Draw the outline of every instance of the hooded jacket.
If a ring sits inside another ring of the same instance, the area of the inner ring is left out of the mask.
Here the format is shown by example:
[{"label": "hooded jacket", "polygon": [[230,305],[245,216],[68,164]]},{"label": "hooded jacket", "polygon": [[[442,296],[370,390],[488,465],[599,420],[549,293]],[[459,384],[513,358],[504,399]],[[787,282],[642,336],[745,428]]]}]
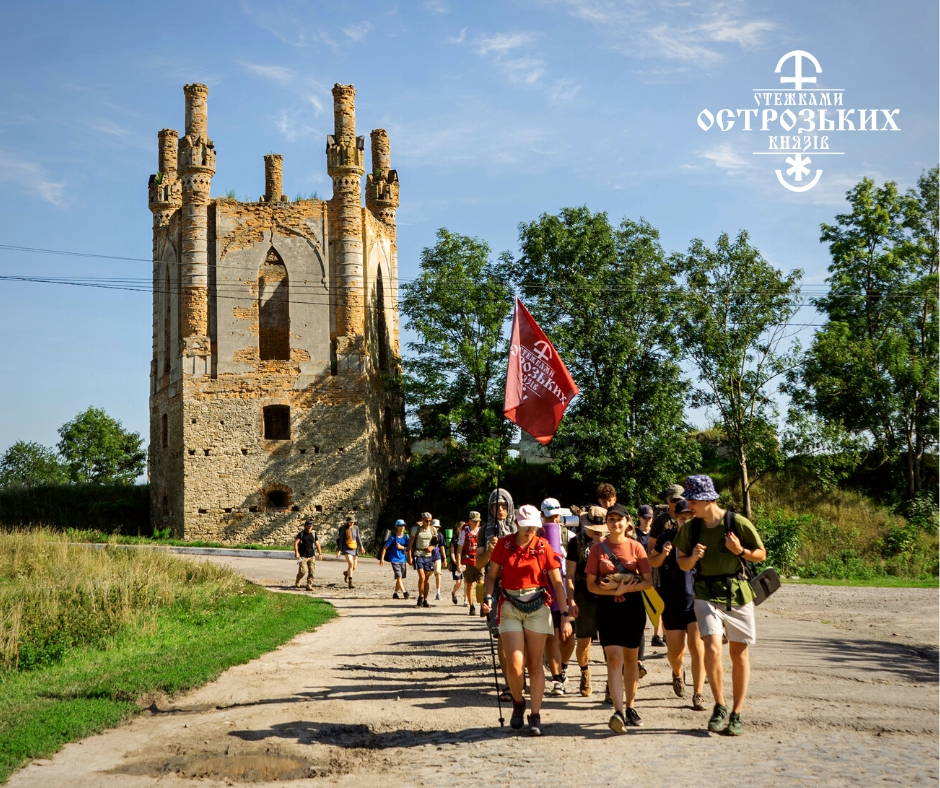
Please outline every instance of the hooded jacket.
[{"label": "hooded jacket", "polygon": [[[514,515],[515,511],[512,496],[504,489],[500,488],[492,491],[489,497],[487,509],[487,521],[484,527],[482,543],[486,544],[494,535],[499,538],[517,531]],[[508,509],[506,520],[497,520],[493,511],[494,505],[499,501],[506,502]]]}]

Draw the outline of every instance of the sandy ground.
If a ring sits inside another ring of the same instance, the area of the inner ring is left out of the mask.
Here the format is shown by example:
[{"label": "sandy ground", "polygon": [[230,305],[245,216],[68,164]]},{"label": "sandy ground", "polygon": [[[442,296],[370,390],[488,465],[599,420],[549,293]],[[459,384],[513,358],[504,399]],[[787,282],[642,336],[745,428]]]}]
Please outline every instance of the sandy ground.
[{"label": "sandy ground", "polygon": [[[127,788],[229,785],[233,784],[363,786],[482,784],[500,786],[664,784],[765,786],[936,785],[938,778],[938,589],[887,589],[786,586],[758,609],[758,644],[752,648],[753,677],[745,713],[746,735],[737,739],[706,733],[707,716],[673,694],[663,649],[646,649],[649,674],[641,683],[636,705],[645,725],[619,737],[606,728],[611,708],[602,704],[603,671],[599,646],[592,648],[595,695],[584,699],[577,694],[577,667],[572,665],[568,697],[546,699],[541,715],[546,734],[540,740],[516,733],[498,725],[489,642],[481,622],[450,602],[449,575],[444,576],[444,600],[425,610],[391,599],[391,570],[363,558],[354,591],[341,586],[342,563],[330,557],[318,567],[316,594],[330,600],[341,614],[333,621],[248,664],[230,669],[216,682],[180,698],[159,701],[128,725],[67,746],[52,759],[34,762],[10,778],[12,787]],[[219,559],[254,581],[278,590],[291,585],[296,564],[285,559]],[[415,577],[407,583],[414,596]]]}]

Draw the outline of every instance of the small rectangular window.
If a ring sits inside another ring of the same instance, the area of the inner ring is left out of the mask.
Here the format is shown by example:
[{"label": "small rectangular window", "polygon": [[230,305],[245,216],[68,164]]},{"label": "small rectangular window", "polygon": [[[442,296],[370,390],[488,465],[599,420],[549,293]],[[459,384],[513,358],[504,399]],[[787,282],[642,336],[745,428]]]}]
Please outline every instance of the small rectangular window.
[{"label": "small rectangular window", "polygon": [[290,421],[290,406],[275,405],[263,407],[264,434],[264,438],[268,440],[289,440],[291,436]]}]

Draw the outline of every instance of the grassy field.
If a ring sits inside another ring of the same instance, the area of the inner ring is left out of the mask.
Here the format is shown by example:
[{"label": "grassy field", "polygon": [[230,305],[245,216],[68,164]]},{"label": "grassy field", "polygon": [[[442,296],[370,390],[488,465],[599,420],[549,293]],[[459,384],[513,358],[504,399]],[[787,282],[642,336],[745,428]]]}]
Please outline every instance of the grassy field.
[{"label": "grassy field", "polygon": [[0,783],[28,759],[50,756],[64,744],[118,724],[137,713],[150,696],[183,692],[211,681],[229,666],[244,663],[329,620],[336,613],[328,603],[306,597],[272,593],[248,583],[229,570],[207,563],[195,563],[156,551],[92,550],[68,543],[44,531],[0,535]]},{"label": "grassy field", "polygon": [[278,545],[252,544],[238,544],[204,541],[187,541],[169,538],[130,536],[118,534],[111,534],[99,530],[67,529],[62,532],[62,538],[67,541],[79,543],[104,543],[113,542],[119,544],[137,545],[135,544],[237,549],[248,550],[274,550],[293,551],[293,543]]}]

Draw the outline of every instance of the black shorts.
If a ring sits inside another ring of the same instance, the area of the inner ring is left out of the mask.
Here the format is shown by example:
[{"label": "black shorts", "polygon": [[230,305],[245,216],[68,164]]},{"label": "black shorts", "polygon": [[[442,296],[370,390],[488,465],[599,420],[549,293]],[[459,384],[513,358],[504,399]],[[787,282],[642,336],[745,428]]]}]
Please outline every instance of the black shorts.
[{"label": "black shorts", "polygon": [[561,610],[550,610],[554,629],[559,631],[561,628]]},{"label": "black shorts", "polygon": [[618,646],[625,648],[638,648],[643,640],[646,622],[646,612],[640,592],[634,592],[624,595],[624,602],[616,603],[613,596],[599,596],[597,608],[597,625],[600,641],[603,647]]},{"label": "black shorts", "polygon": [[575,620],[575,633],[578,639],[588,639],[593,640],[597,634],[597,624],[596,620],[597,610],[596,596],[590,594],[585,590],[576,589],[574,599],[579,609],[577,618]]},{"label": "black shorts", "polygon": [[694,609],[684,610],[670,609],[667,605],[662,614],[662,621],[664,630],[671,631],[679,630],[685,631],[690,623],[696,623],[696,617]]}]

